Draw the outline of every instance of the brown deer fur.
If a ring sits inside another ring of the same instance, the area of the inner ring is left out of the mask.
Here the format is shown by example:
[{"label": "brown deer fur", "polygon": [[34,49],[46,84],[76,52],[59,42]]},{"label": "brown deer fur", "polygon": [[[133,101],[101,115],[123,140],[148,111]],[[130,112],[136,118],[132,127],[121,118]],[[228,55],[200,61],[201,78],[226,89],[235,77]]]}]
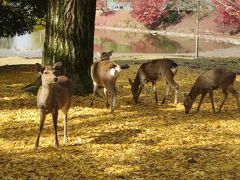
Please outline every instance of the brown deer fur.
[{"label": "brown deer fur", "polygon": [[192,107],[192,105],[195,100],[198,96],[199,95],[201,95],[201,98],[199,104],[197,108],[197,111],[199,111],[203,100],[207,93],[209,93],[209,96],[211,101],[213,113],[217,112],[215,110],[213,96],[213,90],[215,90],[219,88],[221,89],[224,95],[224,97],[219,108],[218,112],[220,112],[228,95],[228,92],[232,93],[236,100],[237,108],[238,106],[238,111],[240,111],[239,97],[237,92],[233,87],[236,77],[236,73],[222,69],[214,69],[208,71],[204,73],[198,77],[189,94],[187,95],[185,94],[184,104],[185,108],[185,113],[189,113]]},{"label": "brown deer fur", "polygon": [[165,103],[169,94],[170,89],[173,88],[175,91],[175,97],[174,104],[178,103],[177,102],[177,98],[179,85],[173,79],[177,71],[178,67],[178,65],[173,61],[169,59],[163,59],[161,60],[155,60],[148,62],[142,64],[138,70],[137,74],[133,82],[129,79],[129,82],[131,86],[132,96],[133,94],[133,100],[137,103],[141,92],[147,82],[151,82],[153,86],[153,88],[155,95],[155,101],[158,102],[158,98],[156,88],[156,82],[161,78],[165,81],[167,86],[166,89],[166,93],[161,103]]},{"label": "brown deer fur", "polygon": [[115,84],[119,73],[121,70],[129,67],[128,65],[121,65],[121,66],[116,64],[111,61],[110,60],[110,56],[112,55],[112,51],[108,52],[103,52],[100,57],[101,59],[101,61],[94,62],[91,66],[91,76],[93,83],[93,93],[91,102],[91,106],[93,105],[95,94],[97,93],[98,89],[98,87],[103,87],[104,89],[104,93],[106,97],[106,106],[109,106],[108,97],[108,92],[111,93],[112,98],[111,107],[111,112],[113,112],[115,110],[116,106],[116,98],[117,92]]},{"label": "brown deer fur", "polygon": [[41,65],[37,63],[36,66],[38,72],[40,73],[42,81],[42,86],[39,88],[37,96],[37,107],[39,108],[40,114],[40,126],[37,138],[35,145],[35,148],[37,148],[39,144],[40,135],[44,125],[45,118],[48,113],[52,114],[54,131],[55,135],[55,147],[59,146],[57,131],[58,110],[61,109],[64,115],[64,143],[68,142],[67,141],[67,114],[70,107],[71,101],[71,97],[73,94],[73,85],[72,80],[65,76],[56,76],[56,71],[60,68],[61,64],[62,63],[57,63],[52,66],[48,66],[44,67]]}]

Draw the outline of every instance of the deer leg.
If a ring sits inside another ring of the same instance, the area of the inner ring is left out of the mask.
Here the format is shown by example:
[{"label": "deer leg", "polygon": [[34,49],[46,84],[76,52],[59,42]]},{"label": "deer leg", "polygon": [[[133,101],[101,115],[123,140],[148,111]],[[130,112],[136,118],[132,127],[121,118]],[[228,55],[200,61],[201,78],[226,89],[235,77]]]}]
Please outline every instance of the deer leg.
[{"label": "deer leg", "polygon": [[67,112],[62,112],[64,113],[63,118],[64,122],[63,120],[64,124],[64,143],[67,143]]},{"label": "deer leg", "polygon": [[216,113],[214,104],[213,95],[213,90],[210,90],[209,92],[209,96],[211,101],[213,113]]},{"label": "deer leg", "polygon": [[109,107],[108,96],[108,92],[107,88],[104,88],[104,94],[106,98],[106,107]]},{"label": "deer leg", "polygon": [[152,86],[155,96],[155,101],[157,104],[158,100],[158,97],[156,89],[156,82],[152,82],[152,84],[153,88]]},{"label": "deer leg", "polygon": [[93,92],[90,106],[93,106],[94,102],[94,99],[95,95],[98,91],[98,87],[96,83],[93,83]]},{"label": "deer leg", "polygon": [[227,98],[228,94],[227,90],[226,89],[222,89],[222,91],[224,95],[223,99],[219,107],[218,113],[219,112],[220,113],[223,106]]},{"label": "deer leg", "polygon": [[201,98],[199,102],[199,104],[196,110],[198,112],[199,112],[201,105],[206,95],[206,93],[203,93],[201,96]]},{"label": "deer leg", "polygon": [[171,88],[170,84],[166,81],[166,92],[164,97],[162,101],[162,104],[164,104],[167,100],[169,93],[169,92]]},{"label": "deer leg", "polygon": [[114,87],[112,91],[112,101],[111,112],[113,112],[115,110],[116,106],[116,99],[117,91],[115,87]]},{"label": "deer leg", "polygon": [[58,111],[56,110],[52,113],[53,123],[54,128],[55,140],[55,147],[58,147],[59,145],[58,139],[57,128],[58,113]]},{"label": "deer leg", "polygon": [[144,87],[145,83],[141,83],[139,89],[137,96],[137,103],[139,98],[139,97]]},{"label": "deer leg", "polygon": [[40,138],[41,132],[43,128],[46,116],[46,113],[41,110],[40,113],[40,126],[37,138],[35,145],[35,149],[37,149],[39,144],[39,140]]},{"label": "deer leg", "polygon": [[170,85],[175,91],[174,104],[175,106],[177,103],[178,95],[178,91],[179,87],[178,83],[176,83],[173,79],[173,77],[169,79],[168,83],[170,83]]},{"label": "deer leg", "polygon": [[238,92],[232,87],[232,86],[228,88],[229,92],[231,92],[235,98],[236,100],[236,104],[238,108],[239,113],[240,111],[240,105]]}]

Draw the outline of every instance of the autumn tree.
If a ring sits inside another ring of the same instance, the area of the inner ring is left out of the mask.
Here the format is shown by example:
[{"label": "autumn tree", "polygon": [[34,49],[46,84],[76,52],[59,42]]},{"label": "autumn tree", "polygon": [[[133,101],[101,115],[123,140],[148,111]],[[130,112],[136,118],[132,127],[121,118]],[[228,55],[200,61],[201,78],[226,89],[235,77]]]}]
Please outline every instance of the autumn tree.
[{"label": "autumn tree", "polygon": [[211,0],[212,2],[216,7],[219,14],[218,18],[215,20],[219,23],[226,24],[234,24],[239,25],[240,23],[240,1],[238,0]]},{"label": "autumn tree", "polygon": [[96,9],[101,9],[105,7],[106,5],[106,0],[96,0]]},{"label": "autumn tree", "polygon": [[159,25],[165,23],[171,23],[176,21],[178,16],[177,7],[179,3],[179,1],[171,0],[144,0],[146,1],[138,0],[132,0],[132,5],[133,9],[132,12],[132,16],[136,18],[139,22],[143,23],[146,27],[150,29],[154,29]]}]

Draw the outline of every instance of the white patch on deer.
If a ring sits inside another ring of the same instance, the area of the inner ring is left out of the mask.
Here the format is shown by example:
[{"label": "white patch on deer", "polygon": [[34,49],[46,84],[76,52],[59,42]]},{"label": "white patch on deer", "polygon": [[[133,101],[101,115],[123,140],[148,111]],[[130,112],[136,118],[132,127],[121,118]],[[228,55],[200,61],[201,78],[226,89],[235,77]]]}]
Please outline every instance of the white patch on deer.
[{"label": "white patch on deer", "polygon": [[118,65],[115,66],[117,67],[111,68],[110,73],[113,77],[116,77],[119,72],[121,71],[121,67]]},{"label": "white patch on deer", "polygon": [[178,68],[177,67],[173,67],[172,69],[171,67],[171,71],[175,74],[176,74]]}]

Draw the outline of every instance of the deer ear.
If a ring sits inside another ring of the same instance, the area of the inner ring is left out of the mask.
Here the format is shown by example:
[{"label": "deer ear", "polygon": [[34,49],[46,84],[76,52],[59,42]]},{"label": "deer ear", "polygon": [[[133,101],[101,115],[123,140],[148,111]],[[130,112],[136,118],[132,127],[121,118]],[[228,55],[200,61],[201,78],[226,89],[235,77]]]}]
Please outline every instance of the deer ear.
[{"label": "deer ear", "polygon": [[43,73],[44,69],[44,68],[41,64],[37,63],[34,65],[36,66],[36,70],[41,74]]},{"label": "deer ear", "polygon": [[61,68],[62,64],[61,62],[58,62],[53,65],[53,69],[59,70]]},{"label": "deer ear", "polygon": [[133,83],[129,77],[128,81],[129,79],[129,83],[132,87]]}]

